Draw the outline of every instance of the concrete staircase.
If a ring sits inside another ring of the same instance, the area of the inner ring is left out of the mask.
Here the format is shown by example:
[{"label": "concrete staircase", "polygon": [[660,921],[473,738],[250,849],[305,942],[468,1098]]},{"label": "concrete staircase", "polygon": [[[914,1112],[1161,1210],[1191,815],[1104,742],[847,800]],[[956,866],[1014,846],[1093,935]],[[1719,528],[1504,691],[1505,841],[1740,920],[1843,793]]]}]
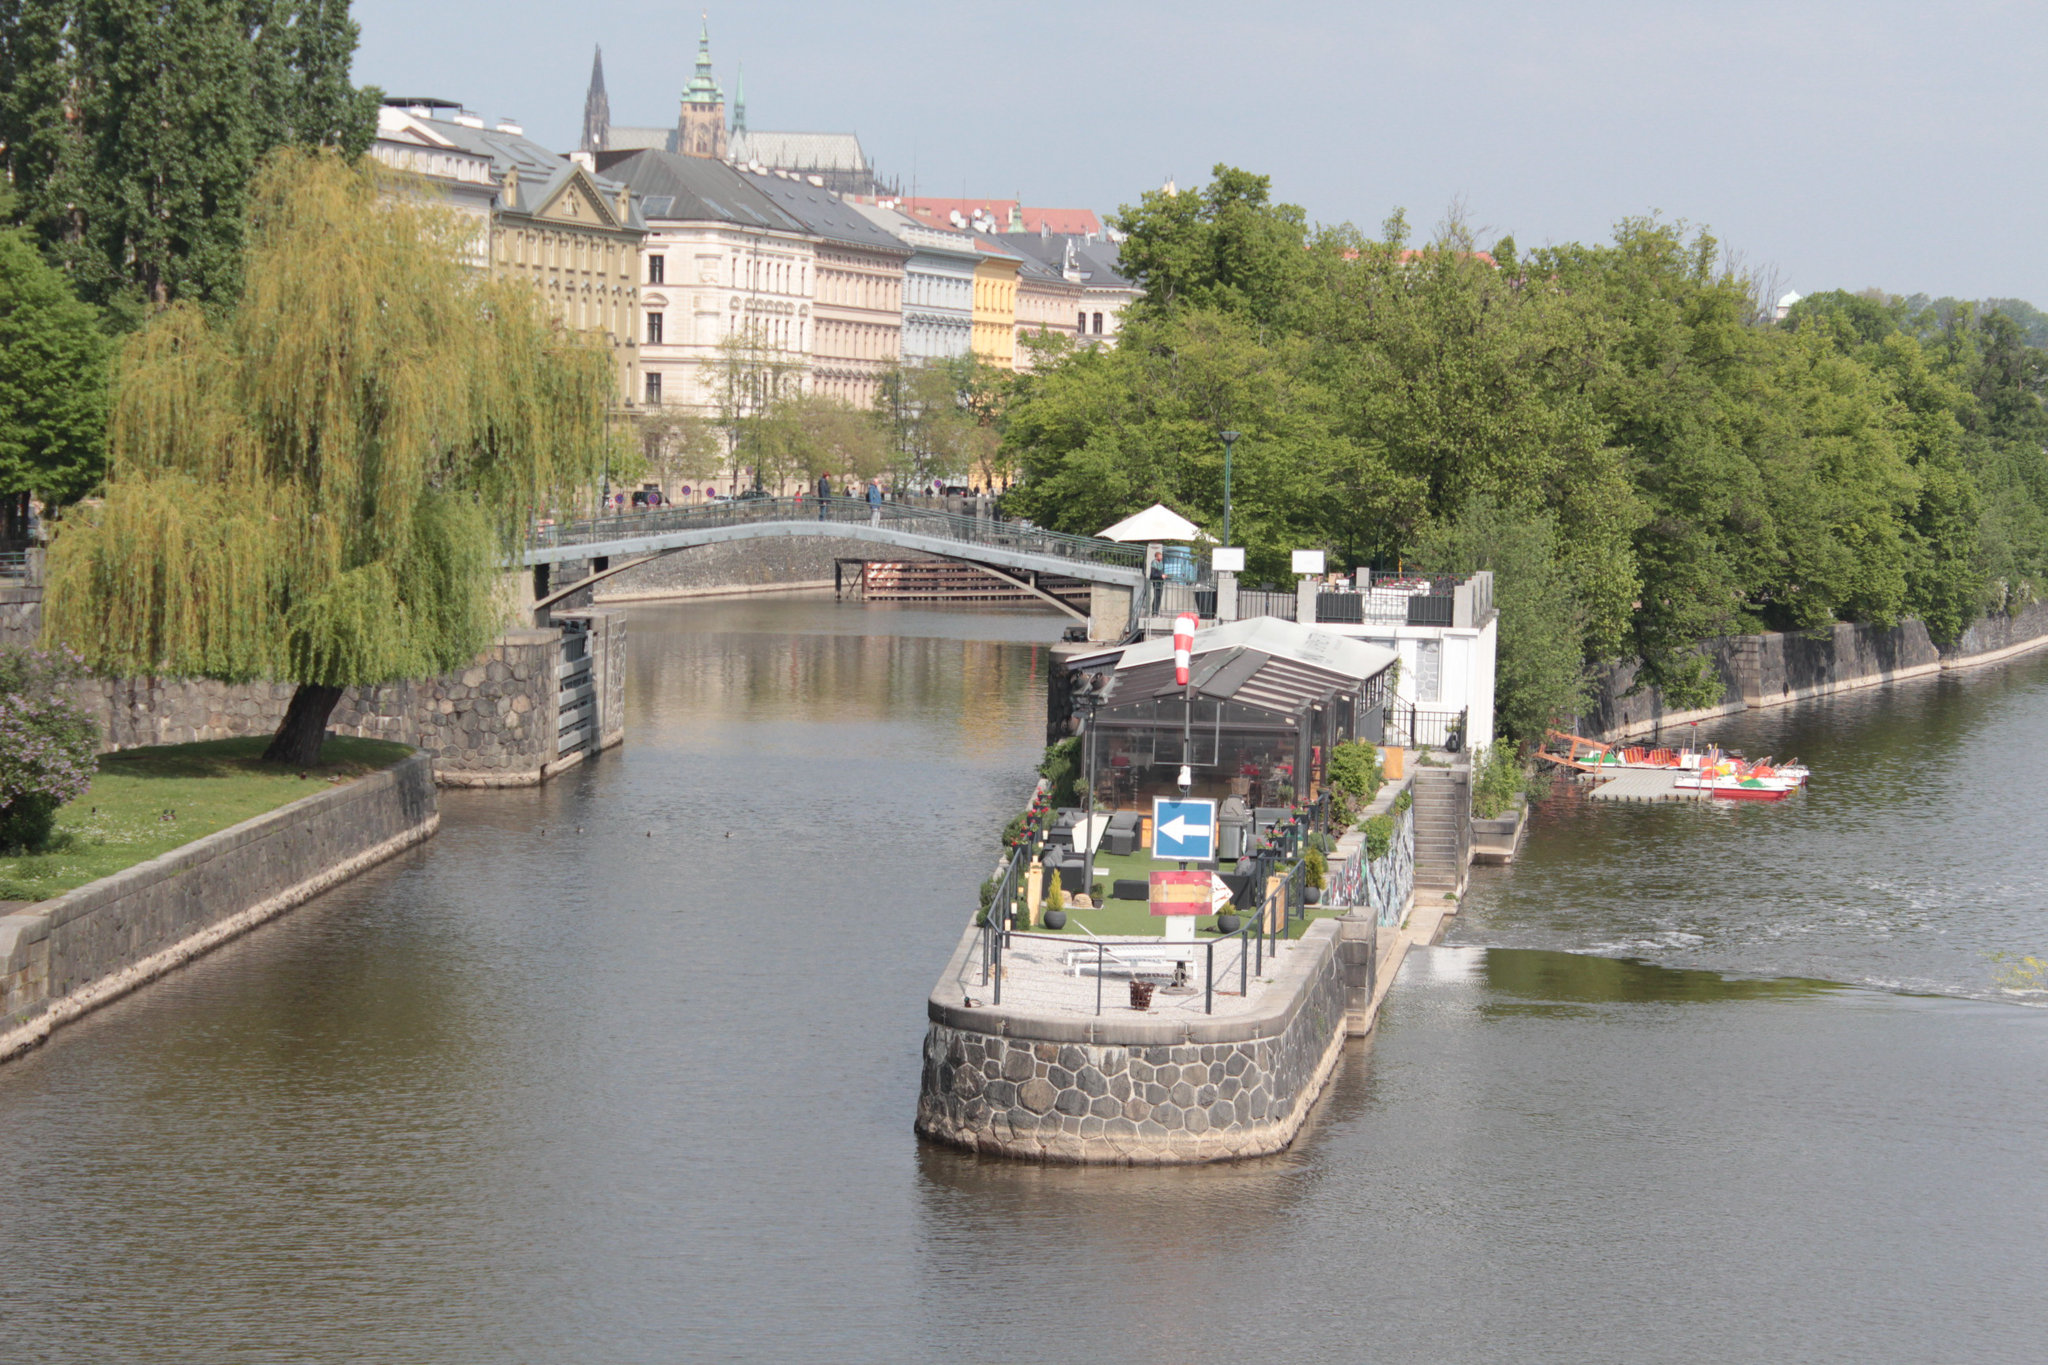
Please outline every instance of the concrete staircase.
[{"label": "concrete staircase", "polygon": [[1441,900],[1446,893],[1462,895],[1467,882],[1471,848],[1470,799],[1470,767],[1437,768],[1418,765],[1414,770],[1413,784],[1415,835],[1415,884],[1418,903]]}]

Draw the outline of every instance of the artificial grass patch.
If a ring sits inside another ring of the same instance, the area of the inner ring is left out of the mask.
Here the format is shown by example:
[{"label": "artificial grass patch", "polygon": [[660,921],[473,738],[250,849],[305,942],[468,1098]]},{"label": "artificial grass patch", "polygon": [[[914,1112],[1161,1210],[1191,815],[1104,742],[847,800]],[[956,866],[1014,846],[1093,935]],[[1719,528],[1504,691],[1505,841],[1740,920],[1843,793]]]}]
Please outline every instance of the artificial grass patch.
[{"label": "artificial grass patch", "polygon": [[306,770],[261,760],[268,736],[132,749],[101,755],[89,793],[59,811],[51,847],[41,854],[0,857],[0,900],[46,900],[331,786],[391,766],[413,752],[409,746],[385,741],[340,737],[325,742],[322,763]]},{"label": "artificial grass patch", "polygon": [[[1084,937],[1083,929],[1100,937],[1163,935],[1165,918],[1151,915],[1148,900],[1129,901],[1112,899],[1095,909],[1079,909],[1068,903],[1069,922],[1061,932]],[[1178,861],[1155,859],[1147,851],[1121,856],[1098,851],[1095,856],[1095,882],[1107,894],[1118,879],[1149,880],[1150,871],[1178,869]],[[1305,907],[1305,918],[1288,924],[1288,937],[1298,938],[1312,919],[1338,912],[1319,906]],[[1197,918],[1197,937],[1214,936],[1215,917],[1201,916]],[[1056,932],[1042,929],[1036,932]]]}]

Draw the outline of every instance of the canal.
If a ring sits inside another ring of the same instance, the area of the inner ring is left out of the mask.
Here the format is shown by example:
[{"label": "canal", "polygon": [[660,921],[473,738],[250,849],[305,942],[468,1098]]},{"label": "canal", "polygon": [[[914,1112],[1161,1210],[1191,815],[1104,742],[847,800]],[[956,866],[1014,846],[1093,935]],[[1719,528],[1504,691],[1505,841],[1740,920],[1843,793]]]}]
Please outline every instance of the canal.
[{"label": "canal", "polygon": [[2039,1359],[2048,1334],[2048,1012],[2000,991],[1998,954],[2048,954],[2048,659],[1733,720],[1714,732],[1730,744],[1810,762],[1814,789],[1780,808],[1605,808],[1561,787],[1542,802],[1522,861],[1478,876],[1446,945],[1413,955],[1372,1044],[1354,1044],[1338,1080],[1289,1154],[1228,1167],[1135,1171],[1017,1167],[920,1145],[911,1134],[925,996],[951,948],[1039,747],[1051,617],[761,599],[635,607],[626,747],[542,790],[445,794],[438,839],[80,1023],[0,1073],[1,1352],[8,1361],[955,1361]]}]

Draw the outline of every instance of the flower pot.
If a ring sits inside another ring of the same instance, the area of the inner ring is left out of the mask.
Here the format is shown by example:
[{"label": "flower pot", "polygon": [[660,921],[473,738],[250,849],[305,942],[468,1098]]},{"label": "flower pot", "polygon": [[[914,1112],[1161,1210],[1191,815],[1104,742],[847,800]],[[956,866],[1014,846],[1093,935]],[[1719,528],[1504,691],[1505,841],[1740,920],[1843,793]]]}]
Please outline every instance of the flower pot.
[{"label": "flower pot", "polygon": [[1129,982],[1130,1003],[1132,1009],[1142,1011],[1149,1010],[1154,990],[1154,983],[1134,979]]},{"label": "flower pot", "polygon": [[1235,933],[1241,928],[1242,922],[1240,915],[1229,912],[1224,912],[1216,916],[1216,928],[1218,933],[1226,935]]},{"label": "flower pot", "polygon": [[1319,905],[1322,892],[1320,887],[1304,887],[1303,897],[1305,904],[1309,906]]},{"label": "flower pot", "polygon": [[1064,929],[1068,918],[1067,911],[1055,909],[1046,911],[1043,916],[1044,925],[1048,930],[1057,931]]}]

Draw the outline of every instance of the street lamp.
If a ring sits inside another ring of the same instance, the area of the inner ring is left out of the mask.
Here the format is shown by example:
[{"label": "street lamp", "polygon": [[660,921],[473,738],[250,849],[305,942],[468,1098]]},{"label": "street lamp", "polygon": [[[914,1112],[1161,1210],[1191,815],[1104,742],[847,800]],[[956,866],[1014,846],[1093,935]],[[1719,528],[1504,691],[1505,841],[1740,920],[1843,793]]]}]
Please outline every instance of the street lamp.
[{"label": "street lamp", "polygon": [[1219,433],[1225,445],[1225,452],[1223,472],[1223,501],[1222,546],[1230,547],[1232,453],[1235,442],[1240,438],[1240,433],[1233,430],[1226,430]]}]

